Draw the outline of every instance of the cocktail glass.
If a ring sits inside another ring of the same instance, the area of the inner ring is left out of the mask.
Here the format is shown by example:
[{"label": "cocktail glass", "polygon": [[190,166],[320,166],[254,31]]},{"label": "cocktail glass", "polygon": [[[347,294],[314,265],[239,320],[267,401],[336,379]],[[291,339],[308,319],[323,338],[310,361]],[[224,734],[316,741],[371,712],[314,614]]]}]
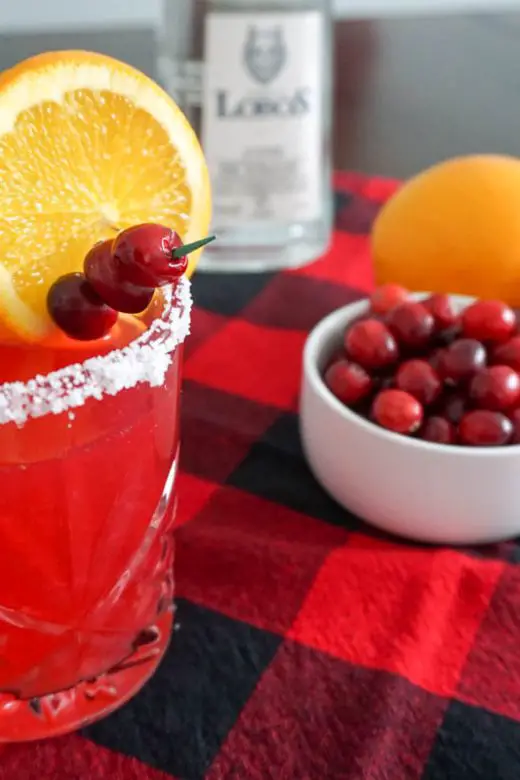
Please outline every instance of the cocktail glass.
[{"label": "cocktail glass", "polygon": [[154,672],[168,644],[173,615],[172,532],[176,506],[175,479],[178,467],[180,370],[183,341],[188,332],[191,301],[188,280],[181,279],[175,289],[167,290],[147,330],[129,345],[23,382],[3,383],[0,394],[0,741],[32,740],[68,732],[105,715],[129,699]]}]

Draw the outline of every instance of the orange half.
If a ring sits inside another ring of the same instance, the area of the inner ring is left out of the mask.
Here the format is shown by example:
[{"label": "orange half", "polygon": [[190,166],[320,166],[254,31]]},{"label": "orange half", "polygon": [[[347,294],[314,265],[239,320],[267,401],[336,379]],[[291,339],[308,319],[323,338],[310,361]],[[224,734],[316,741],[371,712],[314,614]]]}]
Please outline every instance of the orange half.
[{"label": "orange half", "polygon": [[[27,60],[0,75],[0,338],[10,336],[40,343],[54,330],[46,308],[46,295],[53,282],[62,274],[82,269],[84,256],[92,244],[138,222],[157,222],[174,228],[187,243],[207,236],[211,213],[211,196],[206,162],[196,136],[180,109],[156,83],[130,66],[101,54],[77,51],[47,52]],[[194,269],[199,253],[190,256],[190,273]]]}]

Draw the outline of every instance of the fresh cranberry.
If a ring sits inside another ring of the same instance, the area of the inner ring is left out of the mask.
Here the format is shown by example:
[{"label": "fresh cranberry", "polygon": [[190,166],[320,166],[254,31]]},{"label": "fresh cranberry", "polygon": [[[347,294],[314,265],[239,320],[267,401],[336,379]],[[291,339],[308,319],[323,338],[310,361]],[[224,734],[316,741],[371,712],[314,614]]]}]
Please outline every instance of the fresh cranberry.
[{"label": "fresh cranberry", "polygon": [[476,410],[467,413],[461,420],[458,430],[459,439],[462,444],[473,446],[502,446],[510,442],[513,437],[513,424],[510,419],[500,412],[487,410]]},{"label": "fresh cranberry", "polygon": [[357,322],[348,329],[345,335],[345,348],[350,359],[367,369],[377,369],[390,365],[398,359],[398,348],[395,339],[383,323],[373,319],[368,319],[363,321]]},{"label": "fresh cranberry", "polygon": [[493,351],[492,356],[493,363],[509,366],[515,370],[520,372],[520,336],[516,335],[508,341],[502,344],[497,345]]},{"label": "fresh cranberry", "polygon": [[496,300],[479,300],[468,307],[462,314],[462,327],[464,336],[486,342],[501,342],[507,340],[514,332],[516,328],[516,318],[512,309],[503,302]]},{"label": "fresh cranberry", "polygon": [[162,225],[150,223],[133,226],[121,232],[114,241],[112,251],[114,258],[119,261],[122,267],[121,273],[127,282],[137,286],[152,289],[165,284],[169,284],[185,272],[188,264],[187,255],[180,258],[172,258],[172,252],[184,245],[176,232]]},{"label": "fresh cranberry", "polygon": [[408,300],[409,296],[409,292],[405,288],[400,285],[391,283],[387,283],[380,286],[373,292],[370,298],[370,302],[372,311],[381,314],[386,314],[400,304]]},{"label": "fresh cranberry", "polygon": [[389,313],[387,323],[390,330],[399,342],[406,346],[415,348],[426,346],[429,342],[435,329],[435,322],[431,313],[420,302],[409,301],[398,306]]},{"label": "fresh cranberry", "polygon": [[408,393],[398,389],[388,389],[382,391],[376,396],[372,408],[371,415],[375,422],[385,428],[401,434],[410,434],[414,432],[420,427],[423,417],[423,408],[416,398]]},{"label": "fresh cranberry", "polygon": [[442,400],[440,407],[441,414],[449,421],[455,425],[459,425],[458,424],[468,408],[468,401],[465,395],[458,392],[450,392]]},{"label": "fresh cranberry", "polygon": [[59,278],[50,288],[47,299],[48,310],[55,324],[70,337],[77,340],[92,340],[100,338],[106,335],[116,323],[118,314],[102,300],[82,273],[70,273]]},{"label": "fresh cranberry", "polygon": [[520,399],[520,377],[510,366],[495,365],[485,368],[472,378],[469,390],[470,399],[476,407],[494,411],[501,411],[514,407]]},{"label": "fresh cranberry", "polygon": [[426,420],[420,434],[421,438],[424,440],[441,444],[454,444],[456,441],[456,433],[454,425],[450,421],[443,417],[437,416],[432,416]]},{"label": "fresh cranberry", "polygon": [[430,405],[439,397],[442,387],[442,383],[437,373],[429,363],[424,360],[415,359],[407,361],[400,366],[396,374],[395,383],[397,388],[406,392],[414,396],[422,405]]},{"label": "fresh cranberry", "polygon": [[360,366],[343,359],[337,361],[328,368],[325,374],[325,382],[330,391],[343,403],[348,406],[356,403],[368,395],[372,387],[372,380],[368,373]]},{"label": "fresh cranberry", "polygon": [[432,315],[435,321],[436,328],[440,331],[453,328],[457,323],[459,319],[459,315],[454,306],[450,296],[443,294],[434,294],[422,302],[425,307]]},{"label": "fresh cranberry", "polygon": [[112,241],[107,240],[93,246],[86,256],[84,263],[84,272],[86,277],[101,298],[111,307],[119,312],[136,313],[144,311],[152,301],[154,290],[137,286],[126,280],[124,273],[125,269],[112,253]]},{"label": "fresh cranberry", "polygon": [[440,370],[444,377],[451,380],[456,383],[468,380],[486,365],[487,357],[485,348],[480,342],[474,339],[458,339],[445,349],[444,354],[441,361]]}]

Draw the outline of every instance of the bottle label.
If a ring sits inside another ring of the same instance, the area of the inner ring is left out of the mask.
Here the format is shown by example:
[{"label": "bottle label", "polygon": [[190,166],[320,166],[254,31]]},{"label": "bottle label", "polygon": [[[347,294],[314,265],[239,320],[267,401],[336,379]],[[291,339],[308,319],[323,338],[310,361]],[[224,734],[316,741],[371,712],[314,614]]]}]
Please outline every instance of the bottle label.
[{"label": "bottle label", "polygon": [[208,13],[206,21],[205,61],[202,131],[202,141],[212,178],[214,202],[213,222],[216,228],[236,227],[239,222],[252,224],[273,221],[309,221],[320,218],[321,210],[323,168],[322,129],[324,19],[321,13],[311,11],[287,13]]}]

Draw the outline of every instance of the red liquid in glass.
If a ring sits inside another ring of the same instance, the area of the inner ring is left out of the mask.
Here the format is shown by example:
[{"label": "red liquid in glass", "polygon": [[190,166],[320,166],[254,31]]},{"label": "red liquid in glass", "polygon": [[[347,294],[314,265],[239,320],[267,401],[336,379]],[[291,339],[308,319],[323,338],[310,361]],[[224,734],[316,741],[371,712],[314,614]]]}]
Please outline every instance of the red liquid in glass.
[{"label": "red liquid in glass", "polygon": [[[29,739],[70,730],[120,705],[153,672],[167,644],[172,616],[172,545],[170,537],[174,497],[173,485],[179,439],[178,418],[181,349],[176,350],[164,385],[156,388],[144,383],[99,400],[89,400],[73,411],[29,420],[21,428],[12,423],[0,426],[0,740]],[[14,378],[9,372],[34,374],[35,360],[70,361],[71,355],[27,353],[24,357],[0,346],[1,381]]]}]

